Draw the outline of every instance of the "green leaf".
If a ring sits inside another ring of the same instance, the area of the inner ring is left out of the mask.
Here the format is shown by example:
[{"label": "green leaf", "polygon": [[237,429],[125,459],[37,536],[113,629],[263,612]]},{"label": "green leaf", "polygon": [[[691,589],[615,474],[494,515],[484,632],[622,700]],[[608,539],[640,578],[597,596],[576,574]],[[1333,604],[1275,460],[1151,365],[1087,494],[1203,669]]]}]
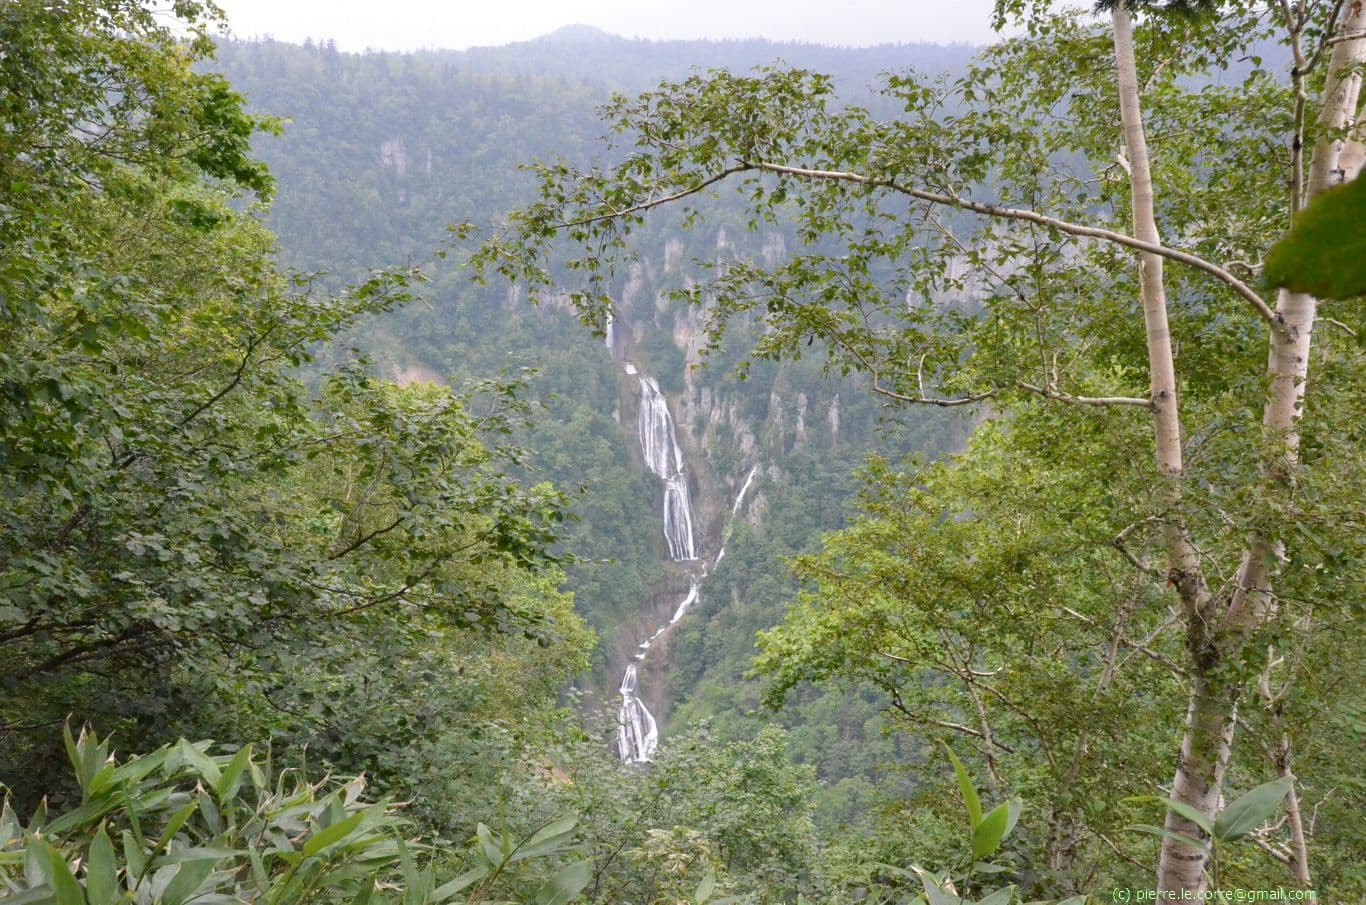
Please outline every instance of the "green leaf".
[{"label": "green leaf", "polygon": [[1009,886],[994,891],[985,897],[977,901],[976,905],[1009,905],[1014,896],[1015,886]]},{"label": "green leaf", "polygon": [[0,850],[3,850],[10,841],[21,837],[22,833],[18,819],[11,807],[7,796],[0,796]]},{"label": "green leaf", "polygon": [[486,864],[480,864],[471,870],[438,887],[433,894],[432,900],[433,904],[442,902],[452,897],[471,885],[487,876],[492,868]]},{"label": "green leaf", "polygon": [[1315,199],[1297,215],[1289,233],[1270,249],[1265,260],[1265,281],[1270,286],[1310,293],[1321,298],[1344,299],[1366,294],[1366,230],[1361,227],[1366,221],[1366,180],[1358,178],[1347,184],[1331,189]]},{"label": "green leaf", "polygon": [[197,809],[197,802],[192,800],[172,816],[153,851],[155,853],[166,851],[169,842],[189,818]]},{"label": "green leaf", "polygon": [[340,821],[318,831],[309,836],[303,845],[302,852],[305,857],[310,857],[317,854],[326,848],[340,841],[354,831],[366,815],[364,811],[359,811]]},{"label": "green leaf", "polygon": [[183,739],[179,742],[178,751],[186,763],[192,766],[207,782],[211,787],[215,787],[221,779],[222,774],[220,769],[213,759],[199,747]]},{"label": "green leaf", "polygon": [[1011,869],[1005,865],[986,863],[988,862],[975,862],[972,866],[972,870],[977,873],[988,875],[1002,873]]},{"label": "green leaf", "polygon": [[42,843],[47,856],[52,887],[58,905],[87,905],[83,891],[64,856],[57,849],[46,843]]},{"label": "green leaf", "polygon": [[425,897],[425,885],[423,876],[419,871],[408,847],[402,839],[396,839],[398,848],[400,864],[405,886],[403,899],[405,903],[416,903]]},{"label": "green leaf", "polygon": [[133,759],[117,767],[115,771],[114,778],[117,783],[135,783],[163,765],[170,753],[170,747],[167,746],[149,755]]},{"label": "green leaf", "polygon": [[1008,838],[1017,824],[1023,805],[1022,799],[1015,798],[1008,800],[1005,804],[1007,808],[1007,818],[1005,828],[1002,835],[1002,839]]},{"label": "green leaf", "polygon": [[240,749],[236,754],[222,769],[221,775],[215,786],[215,791],[220,802],[225,803],[235,797],[240,786],[242,777],[250,761],[251,755],[251,746],[247,745]]},{"label": "green leaf", "polygon": [[107,763],[98,770],[90,779],[87,785],[87,793],[92,796],[99,795],[114,786],[116,781],[116,766],[112,763]]},{"label": "green leaf", "polygon": [[84,781],[82,773],[82,758],[68,722],[63,725],[62,737],[66,752],[79,782],[83,785]]},{"label": "green leaf", "polygon": [[233,849],[206,847],[188,847],[190,848],[177,849],[155,859],[158,867],[167,865],[193,861],[200,861],[204,860],[217,861],[232,859],[237,857],[243,853]]},{"label": "green leaf", "polygon": [[173,877],[167,885],[161,899],[162,905],[181,905],[193,895],[213,870],[216,862],[210,860],[199,860],[182,863]]},{"label": "green leaf", "polygon": [[492,865],[496,867],[503,864],[505,856],[502,846],[494,840],[490,829],[486,824],[480,823],[476,827],[476,835],[485,858]]},{"label": "green leaf", "polygon": [[1274,815],[1291,789],[1294,781],[1294,776],[1287,776],[1258,786],[1226,806],[1214,823],[1212,835],[1223,841],[1232,841],[1244,837]]},{"label": "green leaf", "polygon": [[24,884],[31,887],[46,886],[51,886],[49,856],[43,848],[42,840],[37,836],[26,833],[23,869]]},{"label": "green leaf", "polygon": [[996,851],[1004,839],[1009,819],[1009,801],[997,806],[978,823],[972,834],[972,860],[983,859]]},{"label": "green leaf", "polygon": [[128,876],[134,880],[143,875],[146,868],[146,858],[141,844],[130,831],[126,830],[122,832],[122,843],[125,862]]},{"label": "green leaf", "polygon": [[361,885],[359,891],[353,899],[351,905],[368,905],[375,892],[375,881],[373,877],[369,877]]},{"label": "green leaf", "polygon": [[1185,803],[1155,796],[1133,796],[1122,800],[1126,802],[1146,803],[1151,802],[1160,804],[1192,823],[1208,834],[1213,834],[1214,824],[1209,818]]},{"label": "green leaf", "polygon": [[121,898],[118,882],[115,849],[105,829],[102,825],[95,835],[90,844],[85,872],[86,876],[86,894],[90,905],[112,905]]},{"label": "green leaf", "polygon": [[912,865],[911,869],[920,877],[928,905],[962,905],[962,900],[958,897],[947,892],[941,887],[939,879],[920,867]]},{"label": "green leaf", "polygon": [[1144,824],[1130,825],[1125,829],[1177,840],[1191,847],[1208,854],[1208,848],[1203,842],[1186,835],[1172,832],[1160,827]]},{"label": "green leaf", "polygon": [[593,868],[592,862],[581,860],[570,864],[553,875],[537,892],[534,900],[536,905],[568,905],[592,880]]},{"label": "green leaf", "polygon": [[1210,819],[1192,807],[1176,800],[1166,800],[1166,804],[1169,809],[1194,824],[1207,833],[1212,834],[1215,825]]},{"label": "green leaf", "polygon": [[714,893],[716,885],[716,877],[714,872],[709,871],[703,878],[696,890],[694,897],[695,905],[705,905]]},{"label": "green leaf", "polygon": [[983,813],[979,798],[973,786],[971,779],[963,765],[946,743],[944,748],[953,765],[962,797],[969,816],[970,829],[975,830],[983,818]]},{"label": "green leaf", "polygon": [[7,893],[3,900],[4,905],[49,905],[56,902],[52,892],[46,885],[13,893]]},{"label": "green leaf", "polygon": [[577,815],[570,815],[555,820],[538,831],[515,850],[508,859],[509,863],[520,861],[528,858],[548,855],[565,846],[572,838],[574,829],[578,822]]}]

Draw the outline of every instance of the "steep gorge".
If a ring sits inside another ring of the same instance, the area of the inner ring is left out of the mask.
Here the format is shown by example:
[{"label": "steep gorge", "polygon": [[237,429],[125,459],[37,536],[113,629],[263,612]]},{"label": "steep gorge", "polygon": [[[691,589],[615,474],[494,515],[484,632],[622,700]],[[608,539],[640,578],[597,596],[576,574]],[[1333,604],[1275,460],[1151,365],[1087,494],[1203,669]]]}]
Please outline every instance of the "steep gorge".
[{"label": "steep gorge", "polygon": [[[832,782],[870,767],[887,742],[861,731],[876,711],[871,703],[842,701],[861,753],[829,758],[805,702],[777,717],[756,715],[757,681],[744,678],[753,656],[755,632],[778,623],[797,590],[783,558],[814,549],[822,533],[842,527],[858,485],[851,472],[874,449],[891,458],[951,447],[958,431],[936,413],[916,412],[894,442],[877,430],[885,410],[854,380],[823,374],[819,355],[783,364],[755,360],[741,382],[735,373],[762,326],[736,322],[723,347],[704,356],[706,309],[676,301],[670,292],[695,286],[713,267],[738,258],[773,266],[801,244],[788,223],[752,227],[724,199],[715,199],[704,225],[685,231],[675,219],[651,218],[638,235],[638,256],[610,280],[616,316],[608,349],[590,340],[566,298],[532,307],[521,284],[477,284],[453,261],[427,261],[421,303],[384,316],[353,341],[387,375],[461,385],[494,374],[521,375],[536,410],[518,441],[529,450],[527,476],[578,494],[561,549],[571,556],[565,589],[601,639],[591,672],[576,684],[587,696],[588,725],[615,748],[623,685],[655,722],[654,734],[678,735],[707,718],[717,738],[742,738],[774,718],[796,731],[797,754],[819,764]],[[259,150],[279,180],[271,216],[284,262],[305,269],[329,267],[328,286],[361,276],[359,264],[425,260],[448,222],[491,222],[526,196],[529,180],[518,161],[587,154],[597,130],[591,106],[609,95],[601,72],[548,80],[540,70],[599,51],[538,57],[533,45],[480,54],[356,55],[267,42],[224,45],[218,62],[259,112],[291,116],[282,137],[262,139]],[[832,52],[828,68],[855,85],[866,84],[873,72],[913,56],[928,65],[967,57],[968,50]],[[610,58],[644,85],[662,75],[658,46],[624,41],[612,44]],[[719,54],[739,69],[773,57],[780,48],[698,44],[688,56]],[[648,395],[657,427],[667,413],[674,434],[651,427],[642,446],[640,408]],[[792,62],[814,49],[787,46]],[[652,734],[642,714],[638,739]],[[692,593],[704,564],[708,576]]]}]

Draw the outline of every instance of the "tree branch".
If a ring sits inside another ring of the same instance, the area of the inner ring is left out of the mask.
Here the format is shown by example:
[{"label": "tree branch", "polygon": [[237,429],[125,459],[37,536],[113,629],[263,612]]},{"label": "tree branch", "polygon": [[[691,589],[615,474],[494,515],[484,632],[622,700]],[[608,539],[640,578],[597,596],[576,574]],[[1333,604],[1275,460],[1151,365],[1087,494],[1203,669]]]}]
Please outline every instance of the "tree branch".
[{"label": "tree branch", "polygon": [[994,397],[999,393],[999,388],[963,397],[949,398],[937,398],[904,394],[890,390],[874,382],[871,390],[877,394],[903,402],[940,407],[955,407],[967,405]]},{"label": "tree branch", "polygon": [[197,407],[181,420],[180,426],[184,427],[227,395],[240,384],[248,365],[255,350],[273,331],[276,325],[272,324],[260,336],[250,339],[241,361],[235,371],[229,383],[222,389]]},{"label": "tree branch", "polygon": [[732,175],[752,169],[751,165],[743,163],[725,169],[689,187],[670,195],[645,201],[619,211],[614,210],[609,213],[558,223],[556,229],[567,229],[625,217],[646,212],[656,207],[662,206],[700,192]]},{"label": "tree branch", "polygon": [[387,533],[399,527],[402,523],[402,517],[400,516],[387,525],[373,530],[356,538],[354,541],[327,557],[327,562],[342,558],[377,537]]},{"label": "tree branch", "polygon": [[1141,252],[1158,255],[1202,271],[1221,281],[1250,304],[1261,318],[1277,333],[1285,332],[1282,317],[1271,309],[1256,291],[1225,269],[1200,257],[1158,244],[1147,242],[1113,230],[1073,223],[1030,210],[1007,207],[901,185],[892,180],[876,179],[852,172],[812,169],[759,161],[745,167],[809,179],[852,182],[856,184],[880,187],[929,203],[958,208],[985,216],[1035,223],[1066,234],[1103,240]]},{"label": "tree branch", "polygon": [[1138,407],[1151,410],[1153,406],[1151,400],[1134,397],[1098,397],[1076,396],[1049,386],[1040,387],[1023,381],[1017,381],[1018,387],[1042,396],[1047,399],[1076,404],[1103,407],[1117,407],[1121,406]]}]

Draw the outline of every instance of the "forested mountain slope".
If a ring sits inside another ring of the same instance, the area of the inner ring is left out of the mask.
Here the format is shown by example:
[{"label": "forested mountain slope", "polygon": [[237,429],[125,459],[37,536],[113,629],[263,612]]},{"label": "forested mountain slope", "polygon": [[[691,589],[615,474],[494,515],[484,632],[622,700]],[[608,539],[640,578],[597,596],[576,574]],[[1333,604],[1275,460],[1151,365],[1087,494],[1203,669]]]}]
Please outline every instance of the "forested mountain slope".
[{"label": "forested mountain slope", "polygon": [[[629,42],[577,27],[513,48],[406,55],[339,55],[329,45],[227,44],[220,11],[200,0],[7,0],[0,15],[0,899],[19,903],[205,902],[605,905],[1016,905],[1027,902],[1362,899],[1363,547],[1362,145],[1366,10],[1361,3],[998,3],[1008,36],[966,60],[966,50]],[[833,72],[751,66],[776,55]]]},{"label": "forested mountain slope", "polygon": [[[593,111],[616,91],[633,91],[713,65],[743,70],[780,61],[829,70],[858,100],[888,106],[868,91],[879,70],[912,65],[932,72],[962,66],[972,50],[921,45],[848,50],[764,42],[646,42],[569,28],[538,41],[459,52],[341,54],[327,44],[237,43],[220,46],[217,65],[258,113],[287,117],[281,136],[257,139],[256,149],[279,182],[270,216],[285,264],[347,277],[348,267],[414,260],[428,265],[433,280],[421,292],[429,301],[369,325],[352,340],[396,377],[454,382],[507,369],[536,368],[530,387],[547,408],[528,439],[534,473],[567,490],[582,488],[564,550],[589,561],[568,570],[577,608],[601,633],[587,708],[592,715],[613,704],[621,664],[672,612],[688,581],[663,562],[657,485],[641,464],[634,438],[639,393],[594,335],[561,306],[530,307],[514,288],[476,285],[453,263],[430,260],[452,222],[489,223],[527,199],[532,180],[517,165],[535,159],[588,159],[603,128]],[[918,450],[932,454],[962,441],[966,424],[953,414],[917,415],[909,431],[881,432],[882,408],[858,381],[821,374],[820,362],[755,362],[742,382],[737,374],[743,340],[702,359],[701,316],[666,295],[701,277],[706,262],[734,255],[774,263],[799,244],[789,224],[752,225],[724,214],[703,232],[682,232],[672,219],[651,224],[651,241],[635,266],[615,276],[618,351],[656,375],[672,406],[689,465],[704,547],[715,556],[724,532],[732,536],[724,562],[704,582],[698,604],[645,670],[642,693],[669,735],[705,717],[720,738],[747,737],[773,717],[758,708],[759,682],[743,679],[753,657],[754,632],[776,625],[795,589],[783,557],[815,547],[822,534],[842,527],[857,486],[854,473],[871,449],[895,457]],[[853,819],[888,755],[906,758],[895,739],[882,738],[877,708],[854,695],[812,693],[775,717],[793,728],[796,757],[814,764],[833,789],[823,819]],[[756,476],[743,510],[730,517],[737,492],[752,469]]]}]

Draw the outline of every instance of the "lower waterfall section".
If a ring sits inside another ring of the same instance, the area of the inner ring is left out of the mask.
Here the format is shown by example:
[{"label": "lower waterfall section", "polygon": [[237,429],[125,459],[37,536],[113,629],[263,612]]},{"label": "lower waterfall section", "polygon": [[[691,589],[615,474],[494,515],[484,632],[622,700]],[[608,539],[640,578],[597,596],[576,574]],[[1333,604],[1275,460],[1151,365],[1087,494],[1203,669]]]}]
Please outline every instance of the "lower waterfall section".
[{"label": "lower waterfall section", "polygon": [[617,744],[620,757],[623,763],[649,762],[658,743],[658,731],[655,719],[637,695],[638,679],[637,666],[633,663],[627,667],[620,688],[622,700],[618,725]]}]

